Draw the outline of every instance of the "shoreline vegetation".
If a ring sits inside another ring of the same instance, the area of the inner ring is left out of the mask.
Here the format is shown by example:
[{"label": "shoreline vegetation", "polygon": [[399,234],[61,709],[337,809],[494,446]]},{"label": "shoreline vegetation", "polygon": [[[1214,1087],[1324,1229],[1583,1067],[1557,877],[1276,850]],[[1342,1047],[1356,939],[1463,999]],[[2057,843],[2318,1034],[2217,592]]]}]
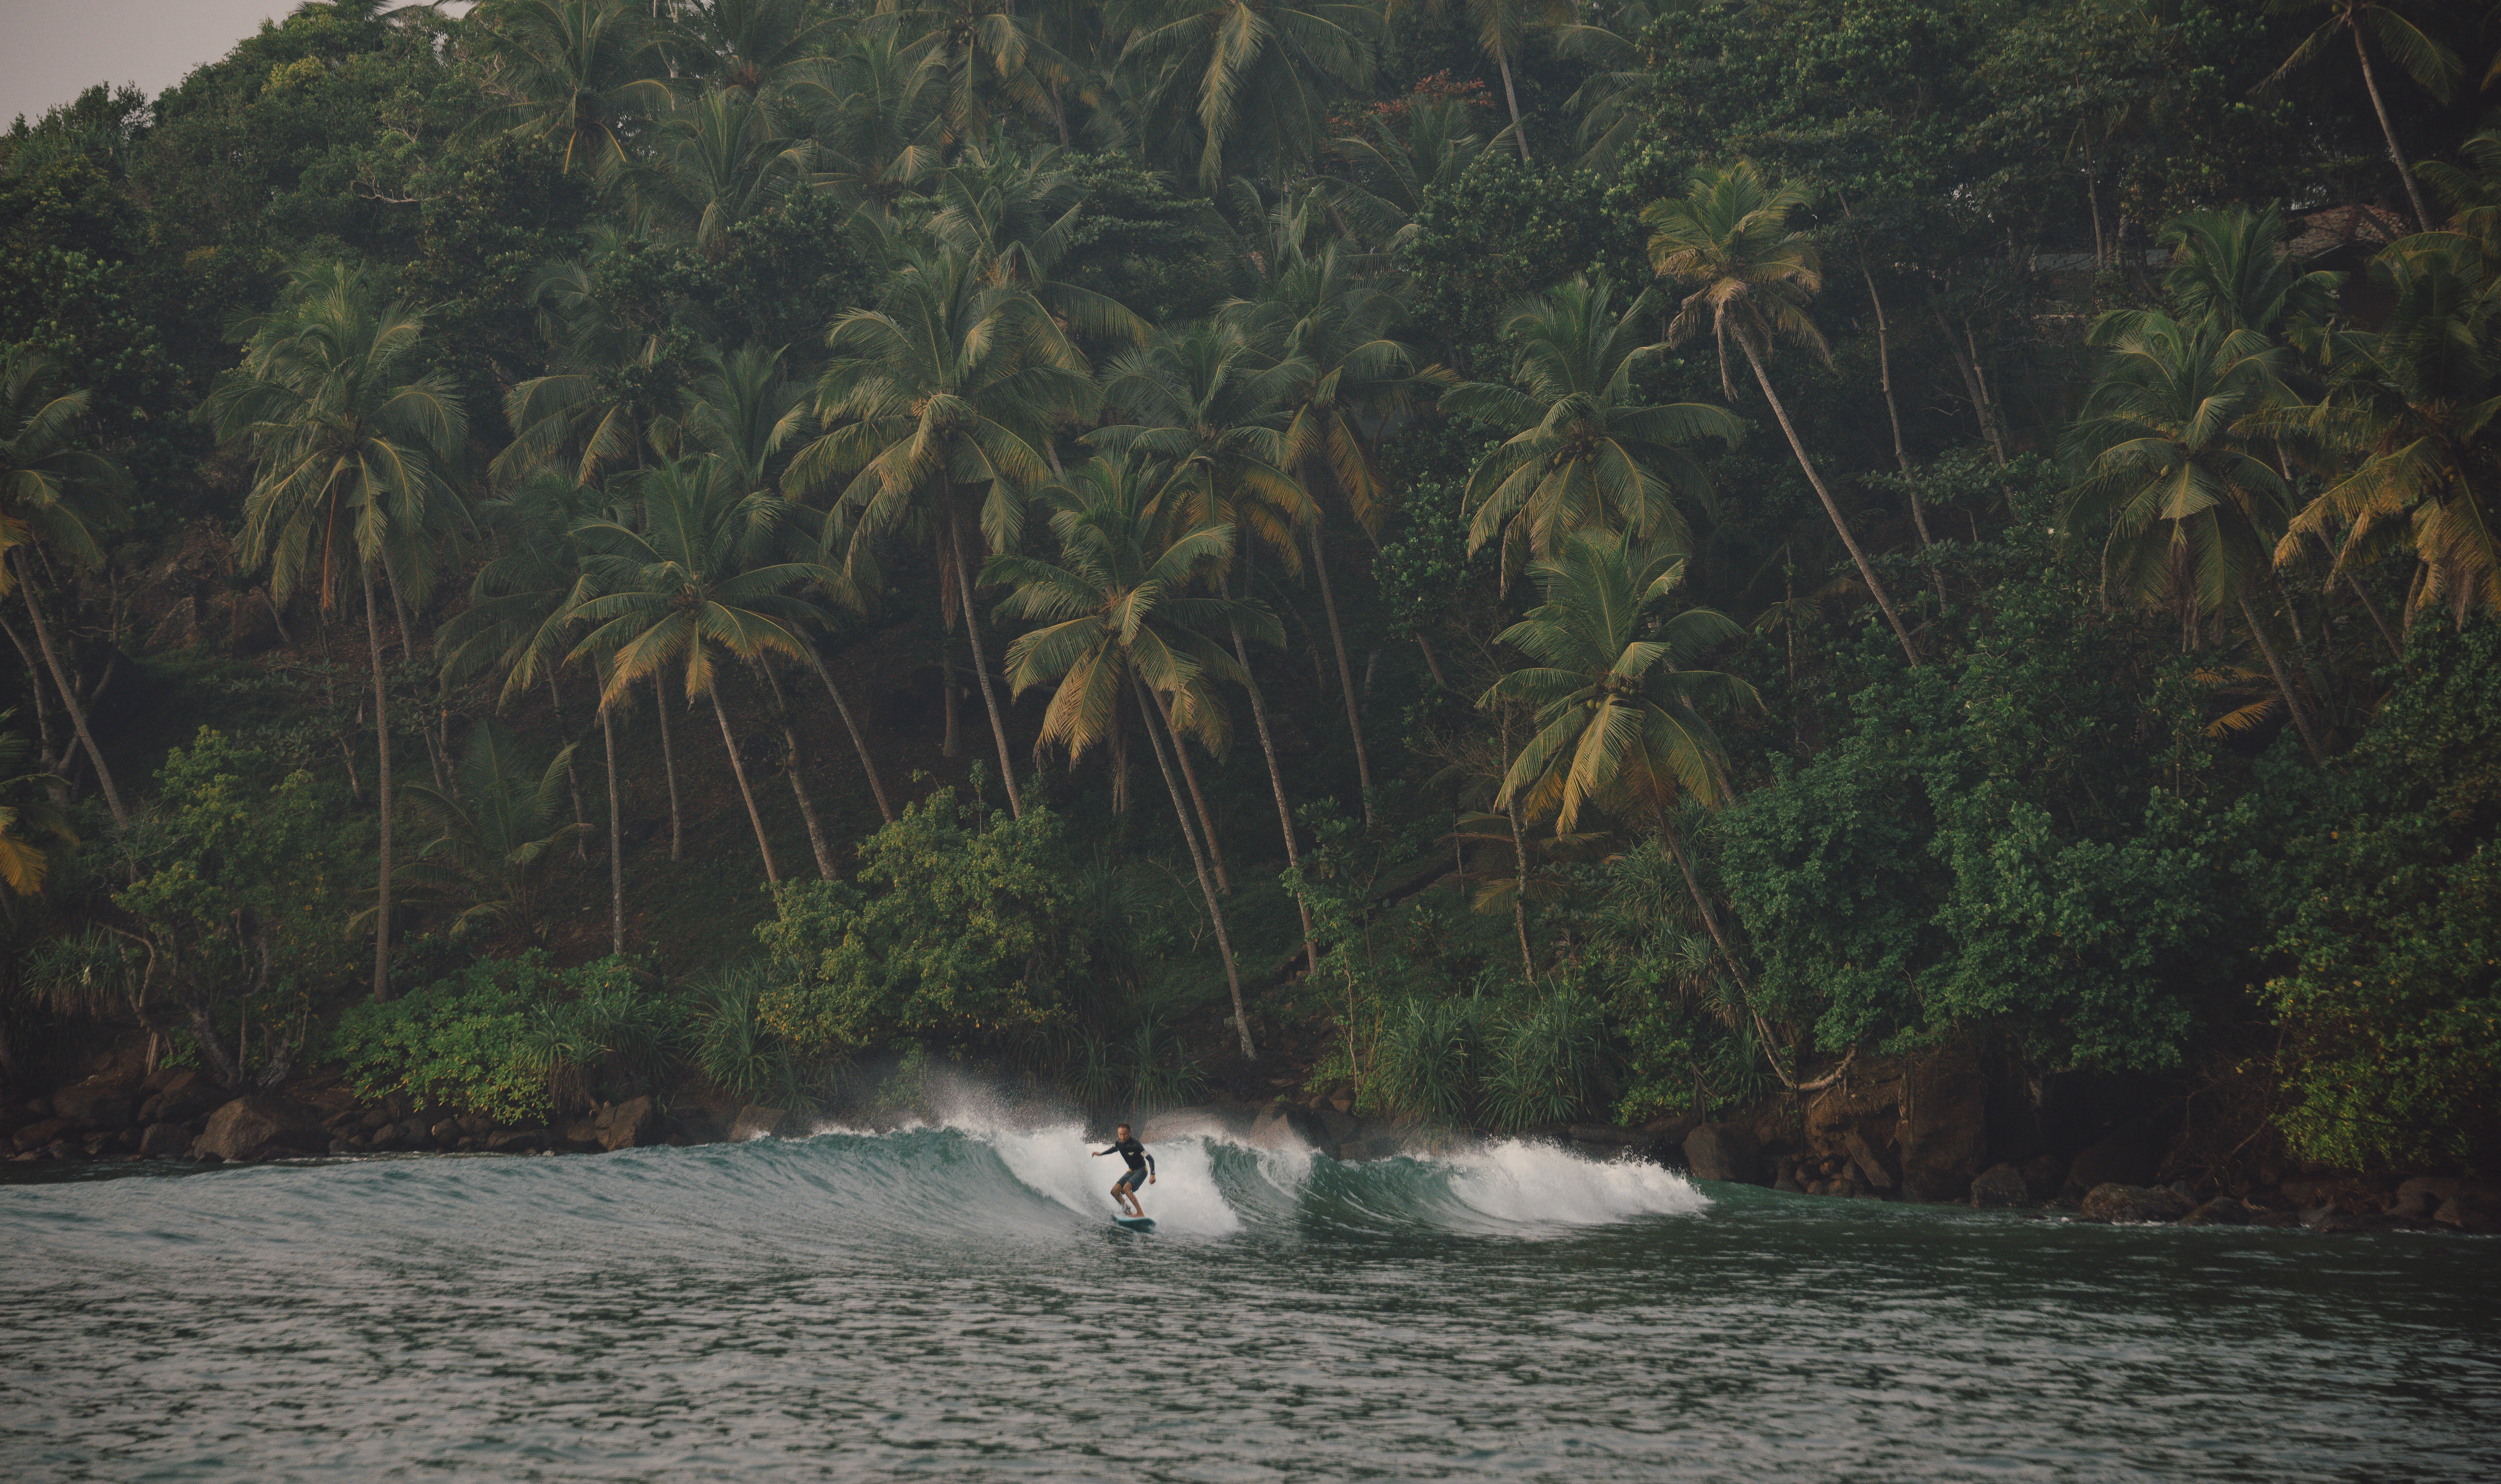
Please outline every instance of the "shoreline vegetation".
[{"label": "shoreline vegetation", "polygon": [[890,1121],[966,1078],[1027,1103],[1369,1157],[1511,1135],[1806,1194],[2349,1231],[2501,1229],[2501,38],[2474,6],[1955,0],[1073,6],[984,0],[484,0],[467,11],[316,0],[153,98],[104,85],[0,137],[0,617],[19,663],[0,667],[0,1153],[14,1178],[79,1163],[619,1150]]}]

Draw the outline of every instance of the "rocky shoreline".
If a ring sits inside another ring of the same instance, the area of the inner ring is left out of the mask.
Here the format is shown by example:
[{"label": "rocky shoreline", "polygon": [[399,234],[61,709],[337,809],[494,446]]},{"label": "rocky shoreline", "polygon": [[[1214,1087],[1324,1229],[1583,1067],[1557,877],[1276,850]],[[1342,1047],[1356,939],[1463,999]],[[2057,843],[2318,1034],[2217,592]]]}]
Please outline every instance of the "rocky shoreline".
[{"label": "rocky shoreline", "polygon": [[[2279,1159],[2172,1179],[2155,1126],[2122,1121],[2069,1154],[2049,1146],[2024,1154],[2021,1139],[1988,1128],[1986,1101],[1930,1067],[1908,1062],[1756,1110],[1752,1119],[1662,1118],[1636,1128],[1582,1123],[1532,1128],[1517,1134],[1596,1159],[1641,1159],[1707,1180],[1758,1185],[1791,1195],[2057,1212],[2084,1222],[2308,1229],[2324,1234],[2409,1231],[2501,1232],[2501,1190],[2457,1175],[2372,1173],[2284,1167]],[[0,1109],[0,1157],[17,1164],[159,1162],[203,1164],[376,1154],[587,1155],[633,1148],[805,1136],[822,1125],[818,1116],[770,1106],[662,1102],[648,1095],[546,1123],[502,1124],[483,1115],[418,1107],[402,1096],[364,1105],[334,1076],[306,1078],[281,1092],[228,1093],[196,1069],[107,1067],[80,1083]],[[1265,1147],[1308,1147],[1335,1160],[1361,1161],[1457,1147],[1463,1136],[1354,1113],[1351,1088],[1312,1099],[1208,1103],[1141,1117],[1147,1142],[1204,1133]]]}]

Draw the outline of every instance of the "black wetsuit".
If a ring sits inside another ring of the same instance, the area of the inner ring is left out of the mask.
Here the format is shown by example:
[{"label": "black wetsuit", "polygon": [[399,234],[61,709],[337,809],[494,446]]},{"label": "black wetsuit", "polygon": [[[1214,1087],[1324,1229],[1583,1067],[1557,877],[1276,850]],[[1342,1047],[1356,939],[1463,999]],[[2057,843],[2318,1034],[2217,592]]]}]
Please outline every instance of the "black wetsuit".
[{"label": "black wetsuit", "polygon": [[1127,1164],[1128,1173],[1125,1183],[1133,1190],[1142,1188],[1145,1177],[1152,1175],[1152,1159],[1142,1144],[1133,1137],[1118,1140],[1101,1153],[1106,1154],[1119,1154]]}]

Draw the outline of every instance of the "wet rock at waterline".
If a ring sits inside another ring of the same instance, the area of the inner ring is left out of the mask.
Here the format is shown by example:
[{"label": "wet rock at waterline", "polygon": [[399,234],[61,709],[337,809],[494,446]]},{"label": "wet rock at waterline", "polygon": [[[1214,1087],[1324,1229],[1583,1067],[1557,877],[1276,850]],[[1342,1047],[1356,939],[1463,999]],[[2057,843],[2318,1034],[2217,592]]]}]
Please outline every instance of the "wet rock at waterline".
[{"label": "wet rock at waterline", "polygon": [[2022,1171],[2011,1164],[2002,1163],[1988,1168],[1971,1182],[1969,1194],[1970,1203],[1977,1208],[2005,1208],[2030,1205],[2034,1198],[2031,1187]]},{"label": "wet rock at waterline", "polygon": [[330,1137],[314,1110],[285,1097],[263,1094],[235,1098],[217,1110],[192,1147],[194,1158],[210,1156],[230,1163],[325,1151]]},{"label": "wet rock at waterline", "polygon": [[653,1099],[647,1095],[601,1110],[594,1121],[601,1148],[611,1151],[660,1143],[660,1118]]},{"label": "wet rock at waterline", "polygon": [[733,1142],[742,1142],[765,1136],[783,1134],[784,1123],[791,1117],[785,1109],[763,1105],[747,1105],[741,1109],[733,1123],[729,1136]]},{"label": "wet rock at waterline", "polygon": [[128,1092],[116,1086],[87,1083],[64,1089],[54,1094],[51,1100],[55,1117],[71,1125],[91,1129],[119,1130],[132,1123],[134,1106]]},{"label": "wet rock at waterline", "polygon": [[1689,1169],[1696,1179],[1748,1183],[1756,1182],[1759,1147],[1751,1133],[1731,1124],[1706,1124],[1694,1130],[1684,1141],[1684,1152]]},{"label": "wet rock at waterline", "polygon": [[2191,1205],[2185,1197],[2166,1188],[2128,1185],[2113,1182],[2096,1185],[2084,1196],[2079,1214],[2083,1221],[2118,1224],[2173,1223],[2189,1214]]}]

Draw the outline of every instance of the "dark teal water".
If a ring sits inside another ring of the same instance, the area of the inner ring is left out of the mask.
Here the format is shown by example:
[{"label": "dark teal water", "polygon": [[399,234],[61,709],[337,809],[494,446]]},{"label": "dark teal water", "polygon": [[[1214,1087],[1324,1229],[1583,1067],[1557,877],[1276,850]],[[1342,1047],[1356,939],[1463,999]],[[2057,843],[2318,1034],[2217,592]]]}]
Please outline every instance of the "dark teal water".
[{"label": "dark teal water", "polygon": [[2364,1480],[2501,1478],[2501,1243],[2457,1237],[2087,1227],[2036,1218],[1790,1197],[1512,1146],[1460,1160],[1343,1165],[1188,1140],[1162,1143],[1151,1237],[1110,1228],[1108,1161],[1088,1161],[1073,1129],[1021,1134],[933,1130],[571,1159],[410,1158],[0,1187],[0,1478],[15,1480],[1552,1479],[1557,1480]]}]

